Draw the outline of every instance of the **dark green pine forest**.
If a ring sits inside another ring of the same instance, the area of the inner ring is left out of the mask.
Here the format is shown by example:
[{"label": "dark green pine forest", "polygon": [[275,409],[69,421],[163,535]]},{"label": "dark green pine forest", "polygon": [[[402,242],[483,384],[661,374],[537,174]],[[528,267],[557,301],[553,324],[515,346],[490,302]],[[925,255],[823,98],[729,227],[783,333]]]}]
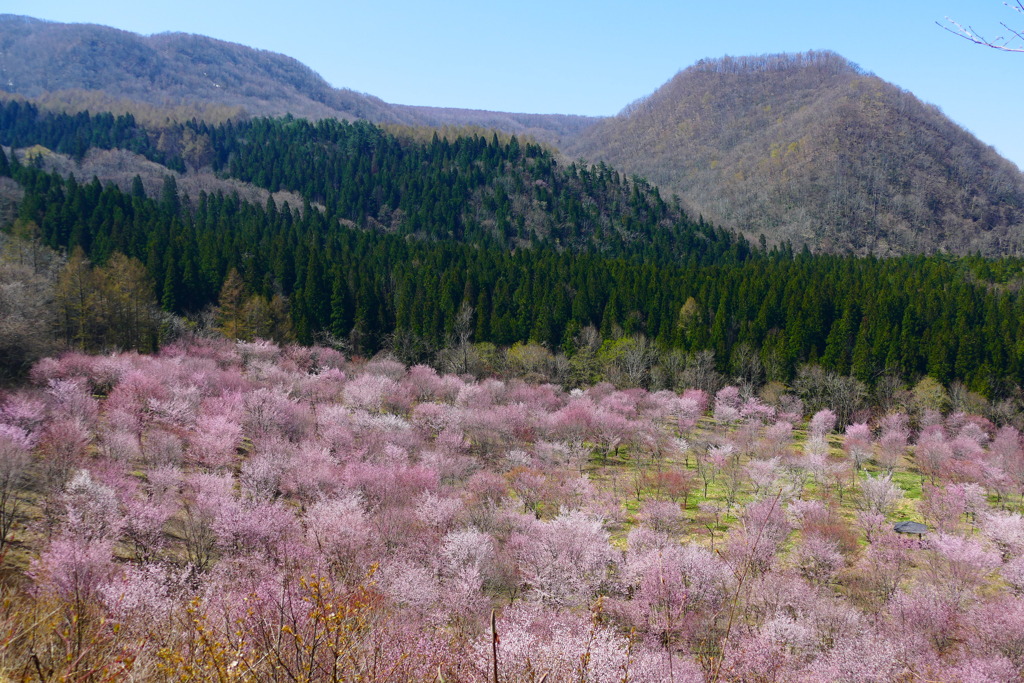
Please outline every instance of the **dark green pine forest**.
[{"label": "dark green pine forest", "polygon": [[178,171],[201,167],[273,191],[288,190],[304,198],[303,205],[252,204],[219,192],[185,196],[169,174],[159,196],[147,196],[139,179],[129,190],[46,172],[27,155],[2,155],[0,175],[12,177],[25,192],[17,208],[20,225],[34,224],[44,244],[73,254],[77,249],[99,267],[121,253],[144,264],[156,303],[170,312],[192,316],[221,302],[232,288],[282,303],[295,337],[307,344],[324,336],[356,340],[362,353],[372,353],[400,338],[407,355],[423,360],[454,341],[460,311],[470,311],[471,340],[503,346],[530,341],[574,355],[582,329],[592,326],[605,338],[642,334],[662,350],[712,351],[721,371],[730,371],[738,349],[754,349],[784,382],[807,362],[870,383],[887,374],[913,381],[927,374],[944,383],[961,380],[974,390],[995,397],[1024,382],[1022,261],[939,255],[878,259],[796,252],[784,245],[770,249],[686,215],[676,200],[662,197],[653,185],[605,166],[561,162],[550,149],[511,137],[469,135],[459,138],[402,136],[362,122],[256,119],[211,126],[197,120],[148,131],[129,116],[46,114],[23,102],[0,105],[0,144],[18,149],[38,145],[79,158],[92,148],[125,148]]}]

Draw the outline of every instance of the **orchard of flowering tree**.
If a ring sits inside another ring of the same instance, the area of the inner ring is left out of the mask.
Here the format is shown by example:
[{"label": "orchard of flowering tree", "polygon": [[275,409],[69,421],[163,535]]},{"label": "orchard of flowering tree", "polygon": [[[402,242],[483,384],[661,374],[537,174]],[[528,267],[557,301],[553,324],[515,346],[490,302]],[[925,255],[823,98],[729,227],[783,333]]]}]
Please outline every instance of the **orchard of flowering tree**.
[{"label": "orchard of flowering tree", "polygon": [[[651,392],[602,384],[572,391],[515,379],[473,379],[382,358],[355,361],[327,348],[193,339],[166,346],[157,355],[71,353],[38,361],[24,386],[0,392],[0,557],[4,574],[0,610],[0,677],[11,680],[366,681],[638,681],[930,681],[1003,683],[1024,677],[1024,449],[1019,431],[978,416],[899,406],[846,420],[827,408],[808,415],[796,396],[758,397],[738,388]],[[909,520],[928,526],[922,536],[897,534],[893,524]]]}]

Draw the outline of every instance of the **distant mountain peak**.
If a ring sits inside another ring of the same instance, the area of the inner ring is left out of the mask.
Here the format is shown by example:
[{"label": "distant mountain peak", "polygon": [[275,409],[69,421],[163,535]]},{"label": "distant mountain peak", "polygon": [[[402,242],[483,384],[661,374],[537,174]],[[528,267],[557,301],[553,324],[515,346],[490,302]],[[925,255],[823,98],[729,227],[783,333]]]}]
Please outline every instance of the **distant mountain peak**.
[{"label": "distant mountain peak", "polygon": [[374,96],[331,85],[310,67],[289,56],[190,33],[168,32],[145,36],[93,24],[64,24],[7,14],[0,17],[0,90],[32,98],[45,98],[48,105],[68,110],[102,111],[104,106],[121,110],[127,101],[178,111],[195,109],[197,118],[211,111],[274,116],[288,113],[307,118],[365,119],[376,123],[421,126],[467,125],[489,127],[555,144],[597,120],[590,117],[504,113],[389,104]]},{"label": "distant mountain peak", "polygon": [[13,23],[34,24],[55,23],[50,21],[27,16],[5,13],[0,15],[0,23]]},{"label": "distant mountain peak", "polygon": [[708,59],[683,70],[655,92],[629,105],[617,116],[589,127],[571,142],[569,152],[647,177],[668,193],[677,193],[693,213],[756,238],[763,233],[770,242],[788,241],[822,250],[886,255],[938,251],[1024,254],[1024,177],[1016,167],[930,105],[829,50],[803,53]]},{"label": "distant mountain peak", "polygon": [[725,74],[752,74],[813,69],[820,72],[835,75],[845,73],[864,75],[868,73],[856,64],[836,53],[829,50],[813,50],[800,53],[782,53],[746,56],[726,56],[719,58],[701,60],[684,71],[698,71]]}]

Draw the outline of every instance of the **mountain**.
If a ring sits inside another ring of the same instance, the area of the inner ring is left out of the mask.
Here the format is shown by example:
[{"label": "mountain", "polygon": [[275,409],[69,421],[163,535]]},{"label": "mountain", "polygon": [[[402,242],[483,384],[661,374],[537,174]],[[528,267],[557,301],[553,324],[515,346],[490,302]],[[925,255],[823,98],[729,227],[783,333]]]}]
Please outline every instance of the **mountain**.
[{"label": "mountain", "polygon": [[[247,197],[224,186],[181,186],[169,173],[155,193],[137,176],[125,188],[67,171],[80,153],[84,169],[156,160],[187,167],[126,116],[33,114],[30,104],[9,103],[0,108],[0,126],[49,143],[23,146],[12,157],[0,153],[0,191],[13,184],[19,221],[9,234],[87,258],[101,269],[96,283],[133,281],[165,310],[206,320],[201,312],[218,301],[250,336],[288,337],[286,326],[305,344],[328,336],[363,354],[386,348],[407,361],[427,362],[459,336],[504,347],[530,342],[567,351],[585,378],[587,358],[615,358],[643,369],[652,347],[675,350],[672,374],[686,367],[706,378],[711,370],[791,383],[805,362],[868,383],[886,375],[915,383],[924,373],[945,384],[957,379],[985,396],[1011,395],[1024,378],[1021,259],[913,255],[884,259],[752,249],[742,237],[689,218],[645,181],[627,178],[605,165],[562,165],[548,148],[509,136],[403,139],[369,123],[262,118],[210,126],[203,121],[172,125],[160,133],[205,142],[212,178],[274,193]],[[60,334],[81,349],[122,345],[114,311],[99,314],[67,300],[77,311]],[[73,255],[58,281],[69,283],[88,266]],[[138,152],[104,150],[113,134],[134,143]],[[54,138],[76,156],[55,159]],[[19,291],[0,287],[0,303]],[[190,170],[182,180],[205,183]],[[18,369],[26,355],[9,355]]]},{"label": "mountain", "polygon": [[401,130],[410,127],[447,127],[475,134],[490,128],[547,143],[571,159],[584,158],[653,180],[667,197],[677,193],[691,214],[773,244],[787,242],[829,252],[886,255],[935,252],[1005,254],[1024,253],[1024,174],[931,106],[830,52],[705,60],[683,71],[656,92],[609,118],[493,112],[390,104],[370,95],[332,87],[311,69],[286,56],[195,35],[163,34],[146,37],[101,26],[62,24],[0,14],[0,89],[58,110],[129,112],[152,128],[161,125],[170,111],[179,122],[195,117],[213,123],[259,115],[364,120]]},{"label": "mountain", "polygon": [[[686,290],[676,287],[671,299],[656,292],[666,282],[657,269],[680,270],[729,267],[759,257],[740,236],[692,220],[645,181],[625,178],[607,166],[562,165],[547,147],[508,136],[433,137],[427,142],[396,136],[369,122],[263,117],[211,126],[204,122],[168,124],[156,135],[127,116],[41,113],[31,104],[10,102],[0,105],[0,144],[10,144],[13,154],[0,150],[0,190],[18,202],[19,233],[37,236],[47,245],[103,265],[119,253],[144,263],[158,302],[169,311],[194,314],[220,299],[231,272],[255,296],[286,297],[297,338],[307,343],[327,331],[341,338],[358,335],[360,348],[375,351],[393,334],[403,335],[409,351],[421,360],[443,347],[462,305],[478,311],[478,340],[505,344],[533,340],[557,347],[588,325],[669,338],[678,333],[676,318]],[[198,149],[207,159],[198,166],[176,155],[180,148],[194,162]],[[166,144],[167,137],[191,141],[187,147]],[[161,168],[165,172],[158,188],[151,187]]]},{"label": "mountain", "polygon": [[95,25],[54,23],[4,14],[0,18],[0,83],[5,91],[33,97],[62,92],[70,101],[90,93],[114,100],[132,100],[162,107],[197,103],[243,109],[252,114],[278,114],[289,110],[296,115],[316,118],[342,115],[348,118],[384,118],[387,106],[377,98],[350,91],[332,89],[317,74],[294,59],[203,37],[172,33],[146,37],[115,29]]},{"label": "mountain", "polygon": [[585,130],[567,146],[570,153],[603,160],[621,169],[646,176],[666,191],[680,194],[692,210],[717,223],[737,228],[754,237],[764,233],[770,242],[785,240],[822,250],[883,255],[941,251],[1019,254],[1024,247],[1024,178],[1017,168],[931,106],[830,52],[705,60],[683,71],[651,95]]},{"label": "mountain", "polygon": [[0,14],[0,90],[74,109],[124,111],[129,103],[140,103],[162,109],[178,109],[189,119],[193,114],[214,122],[241,115],[293,115],[312,119],[333,118],[369,120],[376,123],[426,126],[467,125],[494,128],[517,134],[526,134],[554,144],[596,120],[581,116],[518,114],[389,104],[373,96],[331,86],[313,70],[288,56],[201,36],[177,33],[144,36],[99,25],[54,23],[16,15]]},{"label": "mountain", "polygon": [[[660,349],[675,349],[672,373],[688,364],[749,377],[790,383],[805,362],[870,383],[884,376],[916,382],[924,373],[945,384],[957,379],[987,396],[1012,394],[1024,377],[1021,260],[937,255],[881,259],[757,249],[735,234],[688,217],[676,201],[665,201],[657,187],[605,165],[565,164],[548,147],[506,135],[453,135],[402,128],[396,134],[368,122],[259,117],[216,124],[190,119],[149,129],[127,114],[57,113],[11,99],[0,106],[0,156],[0,214],[19,219],[0,235],[0,263],[42,245],[73,255],[52,286],[76,282],[135,283],[133,289],[174,313],[196,316],[218,301],[253,337],[269,334],[310,343],[326,335],[363,354],[387,348],[409,362],[427,362],[459,336],[506,347],[528,341],[590,357],[649,358],[648,339]],[[110,344],[153,348],[155,331],[134,336],[142,342],[122,341],[115,311],[131,308],[110,297],[104,314],[79,306],[59,335],[79,348],[106,349]],[[0,310],[15,310],[7,303],[24,288],[0,287]],[[15,372],[31,358],[17,343],[10,354]],[[2,245],[10,239],[28,241],[11,251]],[[18,311],[35,307],[21,297]]]}]

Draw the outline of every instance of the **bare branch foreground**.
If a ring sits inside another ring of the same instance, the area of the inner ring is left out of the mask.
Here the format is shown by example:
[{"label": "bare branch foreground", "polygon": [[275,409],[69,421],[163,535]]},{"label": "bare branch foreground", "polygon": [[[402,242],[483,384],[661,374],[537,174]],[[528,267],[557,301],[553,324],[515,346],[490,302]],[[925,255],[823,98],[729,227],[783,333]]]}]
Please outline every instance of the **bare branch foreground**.
[{"label": "bare branch foreground", "polygon": [[[935,22],[946,31],[977,44],[1007,52],[1024,52],[1024,30],[1016,30],[1003,22],[999,24],[1010,34],[999,36],[990,40],[981,35],[970,25],[965,26],[947,16],[946,20],[954,28]],[[1024,14],[1024,2],[1017,0],[1016,4],[1003,3],[1018,13]]]}]

